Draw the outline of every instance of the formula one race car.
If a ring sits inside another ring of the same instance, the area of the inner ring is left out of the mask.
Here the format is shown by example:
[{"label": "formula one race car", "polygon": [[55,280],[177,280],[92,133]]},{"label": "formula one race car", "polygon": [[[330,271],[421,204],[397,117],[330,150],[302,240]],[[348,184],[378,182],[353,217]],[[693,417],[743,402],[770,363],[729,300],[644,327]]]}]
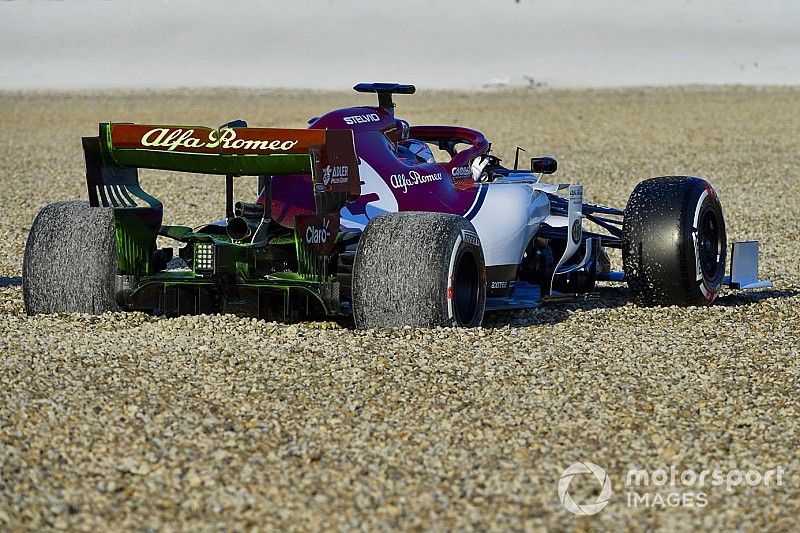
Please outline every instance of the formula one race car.
[{"label": "formula one race car", "polygon": [[[100,123],[99,136],[83,138],[89,202],[62,202],[45,206],[36,218],[26,245],[23,269],[24,300],[28,314],[136,310],[168,314],[229,313],[273,319],[352,315],[357,326],[480,326],[485,311],[526,308],[592,295],[597,281],[627,282],[636,298],[646,305],[700,305],[712,303],[724,285],[746,289],[770,285],[757,279],[758,242],[738,242],[733,244],[730,276],[725,276],[727,244],[724,218],[718,195],[709,183],[697,177],[660,177],[639,182],[624,210],[584,203],[582,185],[542,183],[541,178],[556,171],[556,160],[545,156],[531,159],[529,169],[519,169],[519,149],[512,168],[503,167],[482,133],[459,126],[410,126],[394,116],[393,94],[413,94],[411,84],[356,84],[355,91],[378,93],[378,106],[340,109],[311,120],[308,130],[251,128],[240,119],[217,128],[119,123]],[[197,228],[162,224],[162,204],[138,185],[138,167],[225,176],[225,218]],[[234,201],[234,183],[242,176],[257,176],[260,194],[254,202]],[[608,249],[622,249],[623,272],[611,270]],[[176,241],[177,249],[156,247],[159,235]]]}]

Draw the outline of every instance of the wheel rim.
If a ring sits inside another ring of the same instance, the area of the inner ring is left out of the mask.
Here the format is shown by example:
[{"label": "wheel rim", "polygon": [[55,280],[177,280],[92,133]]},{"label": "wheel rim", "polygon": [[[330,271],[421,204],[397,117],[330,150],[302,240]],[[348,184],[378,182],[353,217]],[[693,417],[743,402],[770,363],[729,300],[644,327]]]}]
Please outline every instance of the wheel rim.
[{"label": "wheel rim", "polygon": [[479,274],[477,261],[473,254],[469,252],[462,252],[458,258],[457,264],[454,270],[453,289],[453,300],[455,316],[457,321],[460,325],[470,325],[475,319],[478,311],[479,289]]},{"label": "wheel rim", "polygon": [[709,206],[701,213],[698,230],[697,243],[697,248],[698,258],[702,273],[706,279],[713,280],[717,278],[720,274],[721,265],[719,260],[722,255],[722,227],[717,213]]}]

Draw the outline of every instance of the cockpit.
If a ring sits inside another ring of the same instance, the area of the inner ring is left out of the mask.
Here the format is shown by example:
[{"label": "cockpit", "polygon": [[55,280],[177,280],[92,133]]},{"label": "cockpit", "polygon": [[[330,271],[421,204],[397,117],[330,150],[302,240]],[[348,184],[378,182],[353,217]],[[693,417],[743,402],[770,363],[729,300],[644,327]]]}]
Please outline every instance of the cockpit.
[{"label": "cockpit", "polygon": [[407,165],[412,165],[422,163],[436,163],[432,150],[425,142],[413,139],[407,139],[398,142],[397,147],[397,151],[398,159]]}]

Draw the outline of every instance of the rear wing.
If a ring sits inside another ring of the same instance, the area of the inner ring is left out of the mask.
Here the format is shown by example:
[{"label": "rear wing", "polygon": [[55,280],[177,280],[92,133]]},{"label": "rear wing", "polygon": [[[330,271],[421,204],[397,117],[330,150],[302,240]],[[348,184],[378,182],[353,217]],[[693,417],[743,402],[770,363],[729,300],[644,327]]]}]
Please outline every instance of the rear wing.
[{"label": "rear wing", "polygon": [[88,194],[91,205],[119,208],[148,207],[161,210],[160,202],[142,190],[139,184],[137,168],[143,168],[205,174],[226,175],[230,181],[235,176],[260,176],[265,187],[269,187],[269,176],[284,174],[311,174],[317,214],[337,212],[346,202],[354,200],[360,195],[359,163],[351,130],[287,129],[235,127],[212,128],[195,126],[146,125],[125,123],[100,123],[98,137],[83,137],[83,147],[86,161]]}]

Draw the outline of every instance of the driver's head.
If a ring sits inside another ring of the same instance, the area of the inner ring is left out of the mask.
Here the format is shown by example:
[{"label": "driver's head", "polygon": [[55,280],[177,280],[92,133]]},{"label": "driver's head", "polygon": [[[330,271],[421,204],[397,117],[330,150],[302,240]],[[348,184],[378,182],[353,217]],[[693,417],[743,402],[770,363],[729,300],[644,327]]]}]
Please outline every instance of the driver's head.
[{"label": "driver's head", "polygon": [[400,141],[406,141],[409,137],[410,127],[407,121],[400,119],[397,122],[397,130],[398,136]]},{"label": "driver's head", "polygon": [[414,139],[411,139],[398,143],[398,158],[406,164],[429,163],[434,163],[436,162],[430,147],[424,142]]}]

